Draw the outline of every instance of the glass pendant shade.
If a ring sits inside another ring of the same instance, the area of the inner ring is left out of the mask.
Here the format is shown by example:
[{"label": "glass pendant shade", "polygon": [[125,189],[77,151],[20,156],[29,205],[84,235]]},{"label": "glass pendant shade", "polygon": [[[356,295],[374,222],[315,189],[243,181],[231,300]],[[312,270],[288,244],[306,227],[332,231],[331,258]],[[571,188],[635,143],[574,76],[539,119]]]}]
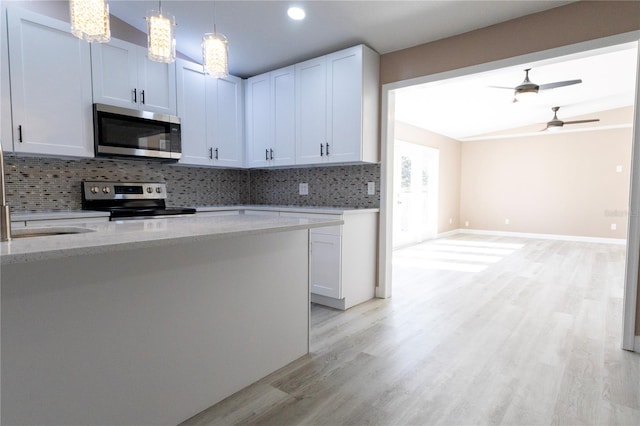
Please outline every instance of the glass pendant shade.
[{"label": "glass pendant shade", "polygon": [[227,40],[224,35],[217,33],[208,33],[204,35],[202,44],[203,50],[203,66],[205,74],[211,75],[216,78],[223,78],[228,76],[228,49]]},{"label": "glass pendant shade", "polygon": [[70,7],[71,31],[74,36],[89,42],[110,42],[110,36],[109,8],[106,0],[69,0]]},{"label": "glass pendant shade", "polygon": [[149,59],[158,62],[167,63],[171,63],[175,61],[176,57],[175,25],[174,16],[154,11],[150,11],[147,16],[148,53],[147,55]]}]

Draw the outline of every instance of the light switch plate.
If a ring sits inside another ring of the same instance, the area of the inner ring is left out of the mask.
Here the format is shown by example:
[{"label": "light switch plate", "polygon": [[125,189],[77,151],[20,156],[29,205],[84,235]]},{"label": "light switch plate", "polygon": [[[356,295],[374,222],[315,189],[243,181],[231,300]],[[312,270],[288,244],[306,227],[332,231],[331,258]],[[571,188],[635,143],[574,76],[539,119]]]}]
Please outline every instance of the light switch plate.
[{"label": "light switch plate", "polygon": [[300,183],[299,186],[299,195],[308,195],[309,192],[308,183]]},{"label": "light switch plate", "polygon": [[611,223],[611,230],[613,231],[617,230],[617,224],[613,223],[612,225]]},{"label": "light switch plate", "polygon": [[622,171],[622,165],[617,165],[616,167],[616,171],[617,173],[621,173]]},{"label": "light switch plate", "polygon": [[375,195],[375,182],[368,182],[367,187],[367,194],[370,195]]}]

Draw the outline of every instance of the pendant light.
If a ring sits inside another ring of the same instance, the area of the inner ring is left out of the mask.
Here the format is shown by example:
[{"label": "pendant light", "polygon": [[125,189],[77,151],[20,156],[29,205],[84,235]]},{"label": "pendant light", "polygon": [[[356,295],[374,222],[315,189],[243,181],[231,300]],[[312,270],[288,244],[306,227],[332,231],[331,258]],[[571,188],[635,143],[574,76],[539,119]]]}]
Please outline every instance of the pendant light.
[{"label": "pendant light", "polygon": [[203,53],[203,63],[204,73],[216,78],[224,78],[228,76],[228,48],[227,39],[223,34],[217,33],[215,21],[215,2],[214,5],[214,33],[206,33],[203,37],[202,45]]},{"label": "pendant light", "polygon": [[175,19],[171,14],[163,14],[162,10],[161,1],[159,0],[159,4],[158,11],[149,11],[146,18],[147,22],[148,46],[148,51],[147,55],[150,60],[163,63],[170,63],[174,62],[176,58]]},{"label": "pendant light", "polygon": [[110,41],[110,33],[109,8],[106,0],[69,0],[71,24],[71,31],[74,36],[89,42],[97,42],[104,43]]}]

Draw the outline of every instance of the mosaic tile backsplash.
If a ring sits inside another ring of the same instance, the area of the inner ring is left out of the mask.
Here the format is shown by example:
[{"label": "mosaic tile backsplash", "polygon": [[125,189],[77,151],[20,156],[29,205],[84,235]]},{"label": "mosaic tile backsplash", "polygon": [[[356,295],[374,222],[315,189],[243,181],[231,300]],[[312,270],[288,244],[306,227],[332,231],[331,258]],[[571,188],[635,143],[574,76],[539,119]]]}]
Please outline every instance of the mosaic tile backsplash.
[{"label": "mosaic tile backsplash", "polygon": [[[369,208],[378,208],[380,204],[380,166],[376,164],[283,169],[251,170],[251,200],[253,204],[289,205],[300,206],[323,206]],[[299,195],[299,183],[308,183],[308,195]],[[367,182],[375,182],[375,195],[367,195]]]},{"label": "mosaic tile backsplash", "polygon": [[[81,210],[81,197],[80,182],[84,180],[134,181],[161,181],[167,183],[168,193],[167,204],[171,206],[202,206],[248,204],[264,204],[316,206],[351,207],[366,208],[379,206],[380,167],[376,164],[269,170],[246,170],[187,167],[151,161],[96,159],[84,159],[72,160],[51,158],[17,157],[6,155],[5,160],[5,173],[7,201],[14,212],[32,212],[56,210]],[[298,195],[298,183],[309,183],[309,195],[304,196]],[[376,182],[376,194],[372,196],[366,194],[367,182]]]},{"label": "mosaic tile backsplash", "polygon": [[195,206],[244,204],[250,202],[249,193],[249,173],[245,170],[202,168],[177,166],[159,162],[130,160],[88,159],[70,160],[50,158],[16,157],[6,156],[5,161],[5,171],[7,200],[13,211],[81,210],[81,180],[129,181],[159,181],[167,183],[167,204],[171,206]]}]

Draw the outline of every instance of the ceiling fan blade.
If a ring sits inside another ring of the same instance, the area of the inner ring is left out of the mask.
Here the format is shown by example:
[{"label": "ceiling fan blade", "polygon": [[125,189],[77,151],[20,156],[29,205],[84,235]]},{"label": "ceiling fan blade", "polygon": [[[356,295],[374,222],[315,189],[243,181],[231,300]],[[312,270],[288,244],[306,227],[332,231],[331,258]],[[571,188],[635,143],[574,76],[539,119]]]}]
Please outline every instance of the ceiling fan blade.
[{"label": "ceiling fan blade", "polygon": [[562,122],[566,125],[567,124],[577,124],[582,123],[597,122],[601,120],[599,119],[589,119],[585,120],[580,120],[570,121],[566,121]]},{"label": "ceiling fan blade", "polygon": [[511,90],[515,90],[515,88],[513,87],[497,86],[487,86],[491,88],[506,89]]},{"label": "ceiling fan blade", "polygon": [[578,79],[576,80],[572,80],[557,82],[539,85],[539,90],[546,90],[567,86],[582,83],[582,79]]}]

